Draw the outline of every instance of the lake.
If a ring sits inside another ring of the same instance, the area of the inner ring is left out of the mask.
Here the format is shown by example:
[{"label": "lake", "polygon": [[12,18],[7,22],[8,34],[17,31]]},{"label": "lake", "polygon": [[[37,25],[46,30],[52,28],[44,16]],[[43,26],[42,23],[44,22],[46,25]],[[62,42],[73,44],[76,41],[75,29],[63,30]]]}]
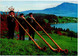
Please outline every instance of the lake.
[{"label": "lake", "polygon": [[61,28],[66,30],[68,28],[70,28],[68,29],[77,33],[78,31],[78,23],[62,23],[60,24],[51,24],[51,27],[55,27],[54,26],[57,28]]}]

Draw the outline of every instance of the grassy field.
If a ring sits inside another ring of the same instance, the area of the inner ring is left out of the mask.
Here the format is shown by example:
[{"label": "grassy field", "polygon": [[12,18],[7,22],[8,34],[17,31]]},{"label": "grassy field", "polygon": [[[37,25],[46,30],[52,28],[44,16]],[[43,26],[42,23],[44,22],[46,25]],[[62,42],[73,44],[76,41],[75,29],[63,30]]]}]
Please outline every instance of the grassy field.
[{"label": "grassy field", "polygon": [[58,23],[77,23],[78,22],[78,18],[70,17],[65,17],[59,18],[58,16]]},{"label": "grassy field", "polygon": [[[12,39],[8,39],[6,38],[4,39],[0,38],[0,55],[77,55],[77,38],[72,38],[72,41],[70,37],[65,36],[61,36],[57,34],[53,33],[51,34],[49,34],[56,42],[62,49],[68,49],[68,54],[66,54],[62,52],[58,53],[59,52],[54,52],[46,45],[48,44],[44,44],[46,43],[36,34],[35,35],[35,39],[37,39],[36,42],[42,47],[46,46],[48,48],[46,49],[48,50],[44,51],[39,50],[33,42],[28,40],[23,41],[21,40],[16,40],[16,39],[15,37],[12,41]],[[41,32],[43,31],[38,32],[48,41],[46,42],[49,42],[52,47],[57,48],[55,44],[46,36],[47,35]],[[25,37],[28,38],[27,34]]]}]

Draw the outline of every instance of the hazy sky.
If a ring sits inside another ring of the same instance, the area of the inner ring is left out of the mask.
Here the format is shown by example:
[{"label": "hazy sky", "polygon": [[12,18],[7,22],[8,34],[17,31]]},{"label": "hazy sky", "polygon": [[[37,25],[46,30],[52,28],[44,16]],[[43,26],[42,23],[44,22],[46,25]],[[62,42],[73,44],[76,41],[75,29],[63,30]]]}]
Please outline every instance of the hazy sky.
[{"label": "hazy sky", "polygon": [[40,10],[48,8],[55,7],[59,5],[64,2],[77,3],[77,1],[76,0],[70,1],[66,0],[68,1],[29,1],[31,0],[27,1],[23,1],[25,0],[21,1],[20,0],[18,1],[19,0],[14,1],[10,0],[12,1],[8,0],[10,1],[6,0],[8,1],[4,0],[6,1],[0,1],[0,11],[8,11],[7,7],[8,8],[12,6],[15,8],[15,11],[19,11],[32,10]]}]

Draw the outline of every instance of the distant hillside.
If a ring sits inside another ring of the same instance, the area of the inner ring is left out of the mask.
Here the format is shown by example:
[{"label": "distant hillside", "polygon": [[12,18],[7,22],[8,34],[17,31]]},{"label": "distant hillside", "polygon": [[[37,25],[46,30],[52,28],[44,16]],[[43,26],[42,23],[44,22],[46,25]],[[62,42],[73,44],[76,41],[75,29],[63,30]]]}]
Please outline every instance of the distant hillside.
[{"label": "distant hillside", "polygon": [[27,14],[32,12],[33,13],[41,13],[50,14],[54,14],[58,16],[64,16],[73,17],[77,17],[78,9],[78,4],[71,3],[65,2],[57,6],[52,8],[48,8],[43,10],[34,10],[22,11],[21,13]]}]

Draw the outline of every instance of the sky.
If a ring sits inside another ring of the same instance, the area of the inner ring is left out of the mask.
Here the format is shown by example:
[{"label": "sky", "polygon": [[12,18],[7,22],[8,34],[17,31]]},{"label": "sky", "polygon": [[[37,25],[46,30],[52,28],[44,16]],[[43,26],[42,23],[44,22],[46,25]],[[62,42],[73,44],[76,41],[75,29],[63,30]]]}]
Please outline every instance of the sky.
[{"label": "sky", "polygon": [[12,6],[14,6],[12,7],[16,9],[13,11],[19,11],[32,10],[43,10],[43,9],[55,7],[59,5],[64,2],[75,3],[77,4],[77,0],[73,0],[73,1],[70,0],[68,1],[69,0],[65,1],[67,0],[62,1],[64,0],[60,1],[61,0],[57,1],[53,1],[47,0],[42,1],[38,0],[40,1],[36,0],[35,1],[33,0],[34,1],[28,0],[30,1],[24,0],[13,0],[15,1],[11,0],[6,0],[8,1],[4,0],[0,0],[0,11],[9,11],[8,8]]}]

